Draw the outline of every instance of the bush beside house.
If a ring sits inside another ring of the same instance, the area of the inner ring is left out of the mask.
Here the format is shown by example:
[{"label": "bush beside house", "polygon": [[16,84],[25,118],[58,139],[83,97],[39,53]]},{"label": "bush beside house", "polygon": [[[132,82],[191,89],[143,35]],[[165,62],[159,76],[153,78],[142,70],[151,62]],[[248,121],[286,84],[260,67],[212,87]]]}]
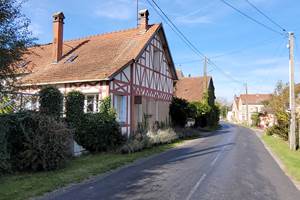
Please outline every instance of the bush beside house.
[{"label": "bush beside house", "polygon": [[57,120],[51,116],[34,112],[24,112],[16,113],[0,116],[0,156],[1,154],[0,163],[0,171],[4,172],[21,171],[40,171],[57,169],[63,167],[66,162],[68,155],[68,144],[71,134],[69,129],[65,125],[65,124]]},{"label": "bush beside house", "polygon": [[121,133],[119,124],[116,120],[116,114],[111,107],[111,101],[109,96],[102,101],[99,110],[101,111],[98,113],[88,113],[84,114],[80,122],[80,125],[76,128],[75,135],[75,139],[80,145],[86,149],[91,152],[97,152],[114,150],[124,143],[125,137]]},{"label": "bush beside house", "polygon": [[0,115],[0,152],[1,156],[0,161],[0,171],[3,173],[17,171],[36,171],[51,170],[63,167],[67,160],[69,147],[70,144],[71,132],[60,118],[63,97],[59,90],[52,87],[48,87],[43,89],[39,92],[40,96],[40,112],[27,111]]}]

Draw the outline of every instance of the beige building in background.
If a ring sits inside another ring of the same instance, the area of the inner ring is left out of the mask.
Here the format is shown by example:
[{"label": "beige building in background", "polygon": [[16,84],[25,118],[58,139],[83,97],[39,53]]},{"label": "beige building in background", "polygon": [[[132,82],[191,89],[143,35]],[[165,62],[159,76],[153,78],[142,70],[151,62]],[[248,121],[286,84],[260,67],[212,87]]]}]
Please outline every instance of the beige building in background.
[{"label": "beige building in background", "polygon": [[252,124],[251,116],[255,113],[260,113],[260,120],[261,118],[260,126],[263,127],[269,126],[273,125],[274,121],[274,116],[271,114],[266,112],[265,105],[264,107],[264,102],[270,100],[272,96],[271,94],[242,94],[239,96],[235,96],[234,99],[232,106],[231,119],[231,121],[239,123],[247,123],[247,104],[248,106],[248,120],[249,124]]}]

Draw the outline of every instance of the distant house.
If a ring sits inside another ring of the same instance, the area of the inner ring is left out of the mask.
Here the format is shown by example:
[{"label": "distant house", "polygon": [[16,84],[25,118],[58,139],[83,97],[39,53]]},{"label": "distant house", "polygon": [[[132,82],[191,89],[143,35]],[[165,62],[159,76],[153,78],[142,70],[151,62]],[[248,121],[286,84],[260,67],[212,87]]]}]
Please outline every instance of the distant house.
[{"label": "distant house", "polygon": [[84,112],[97,112],[102,99],[105,97],[110,96],[112,100],[112,104],[117,113],[117,118],[121,125],[123,133],[129,133],[133,132],[146,116],[150,125],[157,121],[166,121],[169,117],[169,105],[173,95],[173,83],[177,77],[169,47],[162,24],[156,24],[150,25],[148,22],[149,10],[141,10],[139,13],[139,26],[135,28],[85,37],[83,38],[64,41],[63,38],[64,14],[62,12],[54,14],[53,19],[53,33],[54,31],[53,43],[33,47],[29,49],[31,53],[25,56],[25,60],[22,66],[19,83],[23,91],[30,93],[34,93],[38,92],[40,88],[51,85],[57,87],[64,95],[73,90],[81,91],[85,96],[85,101]]},{"label": "distant house", "polygon": [[271,94],[242,94],[239,96],[234,96],[234,100],[232,106],[232,120],[239,123],[247,123],[247,104],[248,106],[248,120],[249,124],[252,124],[251,116],[255,113],[260,113],[261,119],[261,126],[268,126],[274,123],[274,116],[269,113],[267,113],[264,104],[264,102],[270,100],[272,96]]},{"label": "distant house", "polygon": [[176,72],[178,79],[184,78],[184,75],[182,71],[178,69],[176,69]]},{"label": "distant house", "polygon": [[[215,99],[215,90],[212,77],[209,76],[205,77],[186,77],[178,75],[179,79],[175,84],[175,90],[174,94],[175,96],[186,100],[190,102],[201,101],[206,93],[208,94],[209,101],[210,105],[214,105]],[[177,73],[179,72],[181,71],[177,71]]]}]

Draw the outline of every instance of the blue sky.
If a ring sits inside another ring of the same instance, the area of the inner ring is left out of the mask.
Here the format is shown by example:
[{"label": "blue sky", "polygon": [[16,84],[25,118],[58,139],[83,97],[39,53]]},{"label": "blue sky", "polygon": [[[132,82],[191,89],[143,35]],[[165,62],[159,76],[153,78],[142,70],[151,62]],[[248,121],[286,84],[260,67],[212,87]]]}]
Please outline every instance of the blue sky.
[{"label": "blue sky", "polygon": [[[288,58],[287,39],[270,31],[265,29],[240,15],[235,11],[228,7],[219,0],[155,0],[198,49],[209,57],[230,76],[241,82],[247,82],[249,86],[249,93],[263,93],[272,92],[278,80],[288,82]],[[66,17],[64,31],[64,38],[69,39],[82,37],[136,26],[136,0],[91,0],[85,1],[73,0],[28,0],[24,5],[23,10],[31,21],[30,28],[38,39],[38,43],[48,43],[52,41],[52,13],[59,11],[63,11]],[[296,59],[296,81],[300,82],[300,42],[298,34],[300,28],[299,17],[300,1],[292,0],[250,0],[273,19],[289,31],[295,31],[296,37],[296,49],[295,53]],[[192,52],[164,22],[164,27],[175,64],[187,75],[198,76],[203,74],[203,62],[200,57]],[[208,67],[209,74],[213,76],[216,89],[216,96],[224,98],[231,101],[234,94],[244,93],[243,85],[233,82],[213,67]],[[276,28],[250,7],[245,0],[226,0],[235,6],[264,23]],[[158,23],[163,21],[147,3],[146,0],[140,0],[140,8],[148,8],[150,12],[150,23]]]}]

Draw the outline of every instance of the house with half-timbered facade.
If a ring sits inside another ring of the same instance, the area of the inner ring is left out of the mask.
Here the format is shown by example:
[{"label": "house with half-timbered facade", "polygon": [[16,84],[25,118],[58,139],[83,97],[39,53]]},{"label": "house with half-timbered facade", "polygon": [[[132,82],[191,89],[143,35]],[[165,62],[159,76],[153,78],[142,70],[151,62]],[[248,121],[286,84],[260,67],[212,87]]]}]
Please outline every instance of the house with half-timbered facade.
[{"label": "house with half-timbered facade", "polygon": [[138,123],[142,122],[146,117],[150,125],[157,121],[165,121],[169,119],[169,107],[173,94],[173,83],[177,78],[176,72],[164,30],[162,24],[149,24],[148,18],[149,14],[148,10],[141,10],[139,13],[139,26],[135,28],[108,33],[90,36],[83,38],[63,41],[64,14],[60,12],[53,15],[53,43],[36,46],[29,49],[29,54],[25,55],[24,60],[19,67],[23,69],[19,79],[19,84],[24,92],[31,93],[37,93],[42,87],[51,85],[57,87],[64,95],[73,90],[81,91],[85,96],[85,112],[97,112],[102,99],[108,96],[111,96],[113,106],[117,113],[117,118],[121,125],[123,133],[130,133],[137,129]]}]

